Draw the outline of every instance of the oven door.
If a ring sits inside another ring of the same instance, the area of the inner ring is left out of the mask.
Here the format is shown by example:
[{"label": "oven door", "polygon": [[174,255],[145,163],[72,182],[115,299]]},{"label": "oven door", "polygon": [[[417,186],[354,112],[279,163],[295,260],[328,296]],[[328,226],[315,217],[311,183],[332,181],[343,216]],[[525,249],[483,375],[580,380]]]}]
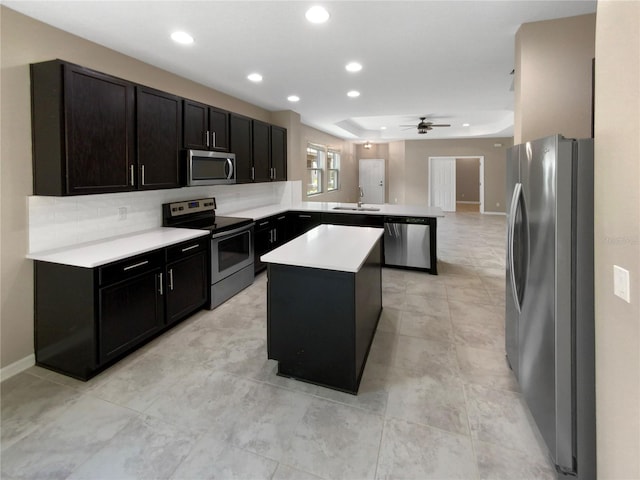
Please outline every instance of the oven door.
[{"label": "oven door", "polygon": [[254,258],[253,235],[253,224],[236,229],[212,235],[211,243],[212,267],[212,283],[215,283],[249,266],[253,269]]}]

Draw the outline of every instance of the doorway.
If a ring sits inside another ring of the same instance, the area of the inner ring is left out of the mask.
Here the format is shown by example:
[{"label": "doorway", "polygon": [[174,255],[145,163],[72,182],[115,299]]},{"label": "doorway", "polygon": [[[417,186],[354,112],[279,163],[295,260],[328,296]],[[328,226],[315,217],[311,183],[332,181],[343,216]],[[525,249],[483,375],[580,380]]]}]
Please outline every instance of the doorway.
[{"label": "doorway", "polygon": [[359,159],[359,185],[362,189],[363,196],[360,200],[364,203],[369,204],[385,204],[385,159]]},{"label": "doorway", "polygon": [[458,163],[468,163],[468,159],[476,159],[477,176],[473,182],[478,185],[478,190],[471,193],[477,193],[477,197],[479,204],[479,212],[484,214],[484,156],[457,156],[437,157],[428,157],[428,173],[429,177],[428,184],[429,191],[427,197],[429,206],[439,206],[444,212],[456,212],[457,194],[456,184],[457,177],[456,172]]}]

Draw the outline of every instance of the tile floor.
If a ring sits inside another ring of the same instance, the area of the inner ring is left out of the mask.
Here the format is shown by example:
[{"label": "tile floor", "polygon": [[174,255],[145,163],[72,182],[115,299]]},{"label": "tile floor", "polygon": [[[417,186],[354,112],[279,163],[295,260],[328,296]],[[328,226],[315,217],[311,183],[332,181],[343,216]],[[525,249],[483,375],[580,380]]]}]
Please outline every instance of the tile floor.
[{"label": "tile floor", "polygon": [[555,478],[504,356],[504,217],[458,212],[440,220],[438,234],[439,276],[392,269],[383,270],[383,312],[364,373],[359,395],[355,396],[276,376],[276,363],[266,359],[266,274],[260,275],[252,286],[214,311],[202,311],[85,384],[34,366],[2,383],[1,475],[3,479],[144,479],[490,479],[547,479]]}]

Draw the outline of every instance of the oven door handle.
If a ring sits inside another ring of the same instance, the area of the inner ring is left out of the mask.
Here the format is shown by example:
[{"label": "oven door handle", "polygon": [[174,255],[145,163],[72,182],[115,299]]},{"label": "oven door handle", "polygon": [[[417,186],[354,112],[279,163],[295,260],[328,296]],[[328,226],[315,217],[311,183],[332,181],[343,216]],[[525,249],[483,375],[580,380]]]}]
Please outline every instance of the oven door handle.
[{"label": "oven door handle", "polygon": [[256,223],[253,223],[240,227],[236,229],[213,234],[211,238],[216,239],[224,237],[229,236],[246,231],[250,230],[255,224]]}]

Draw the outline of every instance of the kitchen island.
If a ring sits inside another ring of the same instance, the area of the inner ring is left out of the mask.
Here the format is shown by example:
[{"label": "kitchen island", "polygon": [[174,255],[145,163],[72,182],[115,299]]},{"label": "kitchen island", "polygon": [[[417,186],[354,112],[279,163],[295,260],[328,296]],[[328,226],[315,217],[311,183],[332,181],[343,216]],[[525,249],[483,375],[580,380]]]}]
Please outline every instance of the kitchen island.
[{"label": "kitchen island", "polygon": [[381,270],[382,262],[381,238],[384,231],[379,228],[332,225],[321,225],[260,257],[267,265],[268,278],[267,301],[267,330],[268,358],[278,360],[278,374],[350,393],[357,394],[364,367],[382,309]]}]

